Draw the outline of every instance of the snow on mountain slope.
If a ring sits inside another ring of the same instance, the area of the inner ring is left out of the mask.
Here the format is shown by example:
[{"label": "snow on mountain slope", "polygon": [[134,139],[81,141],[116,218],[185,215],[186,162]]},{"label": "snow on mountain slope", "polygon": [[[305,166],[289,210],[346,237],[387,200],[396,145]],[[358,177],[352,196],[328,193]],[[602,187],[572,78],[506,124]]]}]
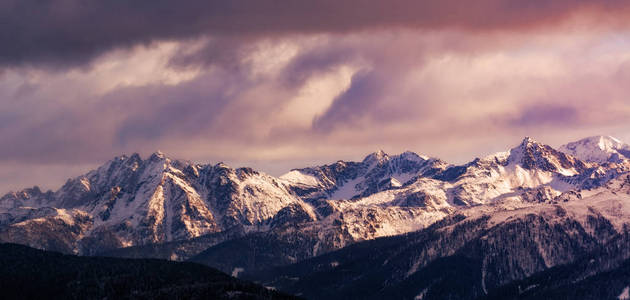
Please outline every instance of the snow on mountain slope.
[{"label": "snow on mountain slope", "polygon": [[585,161],[601,163],[612,162],[618,163],[630,157],[630,146],[613,137],[607,136],[593,136],[574,142],[569,143],[560,147],[559,150],[576,157]]},{"label": "snow on mountain slope", "polygon": [[[531,204],[526,202],[541,202],[548,201],[566,191],[580,188],[579,173],[588,171],[589,165],[529,139],[525,139],[522,144],[507,152],[495,154],[472,162],[463,166],[451,166],[433,169],[432,173],[424,173],[430,177],[419,176],[405,185],[373,193],[367,196],[343,200],[336,200],[334,192],[327,203],[342,215],[351,235],[356,239],[369,238],[399,234],[423,228],[461,208],[475,205],[500,203],[505,206],[518,207]],[[360,230],[361,219],[366,224],[381,224],[369,230]],[[345,191],[344,184],[336,191]]]},{"label": "snow on mountain slope", "polygon": [[432,159],[410,152],[405,152],[398,155],[390,156],[381,150],[366,156],[362,162],[349,162],[339,161],[330,165],[300,169],[296,169],[280,177],[293,185],[295,191],[307,200],[331,199],[342,200],[364,197],[381,191],[404,186],[414,178],[436,169],[442,169],[448,165],[444,162],[437,159]]},{"label": "snow on mountain slope", "polygon": [[[533,203],[548,202],[565,192],[599,186],[629,170],[627,166],[613,165],[603,170],[600,165],[587,163],[535,141],[530,138],[525,138],[522,143],[509,151],[495,154],[472,162],[462,166],[451,166],[442,164],[419,168],[418,175],[404,185],[390,188],[361,197],[350,197],[340,200],[334,196],[339,192],[346,192],[347,184],[342,184],[325,202],[343,217],[341,221],[347,228],[351,236],[357,240],[399,234],[423,228],[462,208],[480,205],[495,205],[507,209],[529,206]],[[352,186],[359,186],[364,177],[358,177],[351,180]],[[381,159],[387,154],[380,154]]]},{"label": "snow on mountain slope", "polygon": [[[99,168],[84,175],[70,180],[56,192],[42,193],[36,188],[4,196],[0,202],[4,223],[15,226],[15,221],[23,219],[21,211],[28,207],[39,209],[57,208],[84,212],[92,218],[91,225],[82,228],[81,238],[73,243],[74,252],[81,252],[83,248],[103,250],[115,248],[193,238],[204,234],[222,231],[235,226],[263,226],[283,208],[291,204],[301,204],[301,200],[292,194],[283,184],[273,177],[248,169],[232,169],[222,164],[201,166],[168,158],[158,151],[144,161],[137,155],[118,157]],[[49,218],[57,218],[53,213]]]},{"label": "snow on mountain slope", "polygon": [[92,227],[93,223],[92,217],[84,211],[49,208],[35,209],[30,208],[28,212],[24,211],[14,219],[15,215],[10,215],[11,222],[10,226],[3,226],[0,230],[0,241],[10,242],[27,245],[42,249],[47,249],[60,252],[71,253],[76,251],[76,243],[85,237],[85,233]]},{"label": "snow on mountain slope", "polygon": [[37,187],[34,187],[23,190],[19,192],[11,192],[0,198],[0,214],[5,213],[10,210],[14,208],[21,207],[39,207],[45,203],[49,203],[53,199],[53,195],[52,191],[44,193]]},{"label": "snow on mountain slope", "polygon": [[[464,208],[423,230],[403,235],[361,243],[293,265],[275,269],[276,272],[260,271],[252,278],[287,291],[313,298],[344,299],[348,298],[377,299],[392,297],[410,299],[419,294],[433,295],[432,299],[448,298],[448,292],[455,290],[463,293],[454,299],[475,299],[514,280],[522,279],[553,267],[584,259],[589,262],[583,270],[587,273],[615,268],[615,260],[624,260],[630,257],[630,253],[627,249],[630,224],[630,176],[621,176],[596,189],[582,192],[569,192],[546,203],[529,203],[519,208],[507,209],[499,204],[484,205]],[[600,259],[610,254],[613,259],[602,259],[603,263],[599,263]],[[463,276],[466,280],[452,281]],[[542,281],[554,279],[545,277]]]},{"label": "snow on mountain slope", "polygon": [[[31,230],[28,236],[34,240],[54,240],[58,249],[70,249],[74,252],[88,254],[117,248],[185,240],[213,233],[219,233],[238,228],[243,232],[265,232],[285,234],[298,226],[303,234],[311,235],[308,253],[319,254],[362,240],[405,233],[421,229],[463,208],[484,205],[513,209],[551,201],[560,194],[571,191],[596,188],[630,170],[629,163],[606,163],[586,162],[527,138],[515,148],[458,166],[410,152],[392,156],[380,151],[367,155],[361,162],[339,161],[329,165],[294,170],[278,178],[247,168],[234,169],[224,164],[202,165],[168,158],[159,151],[144,160],[137,154],[117,157],[95,170],[66,182],[58,191],[45,193],[36,188],[8,194],[0,199],[0,239],[28,243],[15,234],[19,226]],[[52,234],[49,228],[73,234],[63,236]],[[59,212],[72,212],[61,218]],[[55,223],[48,228],[38,224]]]},{"label": "snow on mountain slope", "polygon": [[[325,203],[326,211],[323,216],[334,216],[322,219],[319,223],[336,222],[345,228],[352,240],[356,241],[400,234],[424,228],[450,214],[463,208],[480,205],[490,205],[504,209],[513,209],[551,201],[564,192],[596,187],[629,170],[627,166],[613,165],[603,168],[597,164],[587,163],[526,137],[518,146],[506,152],[498,153],[461,166],[452,166],[435,159],[431,160],[407,153],[392,157],[382,152],[371,154],[360,163],[338,162],[332,165],[291,171],[281,178],[301,187],[308,186],[319,192],[325,190],[330,192],[320,194],[318,203]],[[404,185],[392,186],[382,190],[376,189],[365,194],[361,188],[368,178],[386,178],[393,174],[407,174],[412,179],[406,181]],[[407,169],[412,171],[406,173],[394,167],[402,164],[387,164],[405,157],[422,163]],[[327,232],[323,225],[321,232]]]},{"label": "snow on mountain slope", "polygon": [[590,188],[596,187],[630,170],[627,164],[617,164],[604,167],[594,163],[586,163],[576,158],[534,141],[530,138],[526,138],[520,145],[506,152],[492,155],[482,159],[477,159],[467,165],[451,167],[432,177],[449,183],[443,189],[447,190],[449,204],[458,205],[488,204],[499,200],[516,199],[524,191],[541,187],[549,187],[557,194],[570,190]]}]

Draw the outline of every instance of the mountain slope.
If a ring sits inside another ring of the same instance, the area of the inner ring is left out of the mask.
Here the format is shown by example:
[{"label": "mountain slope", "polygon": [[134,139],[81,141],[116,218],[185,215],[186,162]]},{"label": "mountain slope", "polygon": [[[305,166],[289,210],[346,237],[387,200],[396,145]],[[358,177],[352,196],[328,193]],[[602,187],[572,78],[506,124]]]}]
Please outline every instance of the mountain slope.
[{"label": "mountain slope", "polygon": [[[616,240],[626,240],[630,226],[630,177],[624,176],[596,190],[565,194],[548,203],[538,204],[523,208],[508,210],[491,206],[481,206],[463,210],[421,231],[400,236],[378,239],[353,245],[340,250],[292,265],[246,275],[283,290],[310,298],[357,299],[390,297],[408,299],[421,295],[426,299],[474,299],[516,280],[523,279],[554,266],[569,264],[591,253],[608,249],[629,249],[623,246],[610,246]],[[630,258],[630,251],[625,250],[616,256],[621,260]]]},{"label": "mountain slope", "polygon": [[603,164],[608,162],[617,163],[629,158],[630,158],[630,146],[613,137],[607,136],[593,136],[574,142],[569,143],[560,147],[559,150],[566,153],[588,162],[595,162]]},{"label": "mountain slope", "polygon": [[381,191],[406,185],[411,180],[415,177],[420,176],[435,169],[443,169],[447,164],[442,161],[421,156],[412,152],[405,152],[399,155],[390,156],[381,150],[366,156],[362,162],[349,162],[339,161],[330,165],[300,169],[295,169],[279,178],[292,182],[298,193],[304,198],[312,201],[321,199],[342,200],[354,199],[368,196]]},{"label": "mountain slope", "polygon": [[604,246],[572,263],[551,268],[535,274],[527,278],[510,283],[493,291],[482,299],[621,299],[628,298],[628,292],[630,288],[630,233],[626,231],[617,236]]},{"label": "mountain slope", "polygon": [[[339,206],[332,202],[313,202],[308,198],[300,197],[298,184],[289,180],[276,178],[247,168],[233,169],[223,164],[201,165],[170,159],[158,152],[143,160],[137,155],[118,157],[94,171],[70,180],[59,191],[43,193],[37,188],[9,194],[0,199],[0,239],[68,253],[94,254],[119,248],[189,240],[202,235],[232,231],[237,227],[243,232],[267,231],[288,224],[310,222],[324,232],[324,239],[331,239],[343,228],[334,221],[344,220]],[[423,164],[423,159],[414,154],[406,153],[392,159],[371,155],[366,158],[364,166],[373,166],[369,178],[374,181],[388,174],[404,174],[410,178],[414,173],[413,168]],[[425,226],[425,221],[409,229],[403,228],[378,232],[369,227],[355,228],[352,237],[319,249],[335,249],[358,240],[400,233]],[[394,208],[391,212],[375,210],[391,220],[394,227],[398,227],[400,217],[403,223],[412,223],[413,218],[424,213],[423,208]],[[368,212],[364,209],[355,209],[346,216],[375,213],[372,207]],[[430,222],[446,214],[442,212],[426,219]],[[58,232],[69,232],[59,236]]]},{"label": "mountain slope", "polygon": [[[70,180],[57,192],[42,193],[37,189],[6,195],[1,199],[3,224],[11,225],[0,233],[7,240],[20,242],[18,232],[25,231],[41,236],[40,241],[29,239],[32,245],[48,249],[46,241],[52,240],[42,223],[54,223],[64,230],[74,232],[74,242],[55,241],[66,245],[51,249],[68,252],[89,253],[123,247],[188,239],[210,233],[222,232],[234,227],[253,227],[262,226],[283,208],[291,204],[304,206],[301,200],[290,193],[284,184],[271,176],[248,169],[232,169],[222,164],[214,165],[198,165],[166,158],[162,153],[156,153],[144,161],[137,155],[118,157],[94,171]],[[81,214],[83,226],[75,231],[74,227],[77,222],[76,214]],[[309,210],[309,217],[314,218],[314,214]]]}]

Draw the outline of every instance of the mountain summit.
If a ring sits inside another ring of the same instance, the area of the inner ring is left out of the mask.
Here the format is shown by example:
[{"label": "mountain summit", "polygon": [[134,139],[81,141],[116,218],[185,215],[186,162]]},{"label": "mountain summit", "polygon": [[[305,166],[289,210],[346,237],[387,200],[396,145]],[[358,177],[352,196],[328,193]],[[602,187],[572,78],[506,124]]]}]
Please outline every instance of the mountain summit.
[{"label": "mountain summit", "polygon": [[559,150],[568,154],[572,155],[585,161],[600,163],[612,162],[617,163],[621,162],[626,159],[630,158],[630,146],[613,137],[607,136],[593,136],[569,143],[560,147]]},{"label": "mountain summit", "polygon": [[584,171],[587,167],[583,162],[553,148],[547,145],[542,144],[535,141],[531,137],[526,137],[518,147],[514,148],[510,151],[509,161],[520,164],[525,169],[539,169],[545,171],[559,172],[565,175],[570,176],[578,174]]}]

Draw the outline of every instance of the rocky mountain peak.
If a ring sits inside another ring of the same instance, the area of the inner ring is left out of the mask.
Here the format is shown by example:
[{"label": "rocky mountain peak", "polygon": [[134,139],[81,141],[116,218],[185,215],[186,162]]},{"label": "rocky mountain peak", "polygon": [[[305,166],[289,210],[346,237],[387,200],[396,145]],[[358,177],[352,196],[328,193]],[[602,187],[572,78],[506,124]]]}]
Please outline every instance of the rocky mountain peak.
[{"label": "rocky mountain peak", "polygon": [[520,144],[516,147],[511,149],[509,153],[510,153],[509,158],[508,158],[510,162],[523,163],[529,166],[529,160],[536,159],[545,155],[545,147],[541,144],[535,141],[529,137],[525,137]]},{"label": "rocky mountain peak", "polygon": [[618,163],[629,158],[630,158],[630,146],[611,136],[593,136],[566,144],[560,147],[559,150],[563,152],[577,157],[585,161],[600,163],[613,162]]},{"label": "rocky mountain peak", "polygon": [[375,152],[368,155],[364,158],[363,163],[371,164],[373,163],[377,163],[385,161],[389,159],[389,155],[382,150],[379,150]]},{"label": "rocky mountain peak", "polygon": [[532,138],[528,136],[527,136],[522,140],[521,145],[528,145],[537,144],[539,143]]},{"label": "rocky mountain peak", "polygon": [[525,137],[519,145],[511,150],[508,159],[508,163],[518,164],[525,169],[539,169],[543,171],[558,172],[569,176],[574,175],[585,169],[586,165],[582,161],[564,153],[556,150],[549,146],[538,142],[529,137]]},{"label": "rocky mountain peak", "polygon": [[395,156],[395,160],[396,159],[419,162],[423,162],[432,159],[426,156],[417,154],[417,153],[410,151],[407,151]]},{"label": "rocky mountain peak", "polygon": [[149,161],[155,161],[162,160],[166,159],[166,156],[162,151],[158,150],[157,151],[151,154],[149,158]]}]

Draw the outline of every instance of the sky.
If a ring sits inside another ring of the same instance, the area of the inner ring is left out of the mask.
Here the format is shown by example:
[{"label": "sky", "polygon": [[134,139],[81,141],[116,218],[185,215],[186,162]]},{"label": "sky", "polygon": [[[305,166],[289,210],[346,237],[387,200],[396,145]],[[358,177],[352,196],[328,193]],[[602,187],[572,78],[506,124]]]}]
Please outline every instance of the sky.
[{"label": "sky", "polygon": [[617,0],[482,0],[472,1],[438,0],[322,0],[192,1],[2,0],[0,4],[0,194],[35,185],[54,190],[66,181],[123,154],[139,153],[144,157],[160,149],[168,156],[203,163],[225,162],[235,167],[250,166],[277,176],[293,168],[344,160],[361,160],[365,155],[381,149],[394,154],[408,150],[458,163],[508,149],[527,136],[554,146],[592,135],[611,135],[630,142],[630,1]]}]

